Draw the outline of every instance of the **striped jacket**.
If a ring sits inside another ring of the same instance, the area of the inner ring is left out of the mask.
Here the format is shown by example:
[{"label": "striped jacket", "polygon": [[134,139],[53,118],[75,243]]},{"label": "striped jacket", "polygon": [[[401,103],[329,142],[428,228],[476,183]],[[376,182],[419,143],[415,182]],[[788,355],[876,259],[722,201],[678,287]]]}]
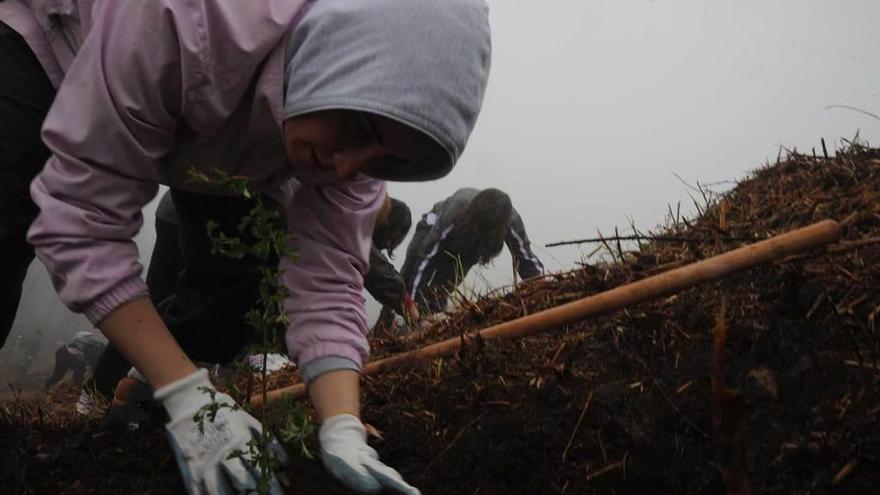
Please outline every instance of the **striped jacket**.
[{"label": "striped jacket", "polygon": [[[417,226],[413,238],[408,247],[402,273],[408,289],[413,299],[431,312],[443,311],[446,301],[445,295],[461,282],[472,267],[475,256],[470,256],[466,253],[453,254],[444,249],[444,243],[453,230],[456,222],[466,210],[470,203],[481,190],[473,188],[462,188],[446,199],[435,204],[429,212],[423,215]],[[510,252],[519,276],[525,279],[544,273],[544,267],[532,250],[521,218],[517,211],[513,209],[505,242]]]}]

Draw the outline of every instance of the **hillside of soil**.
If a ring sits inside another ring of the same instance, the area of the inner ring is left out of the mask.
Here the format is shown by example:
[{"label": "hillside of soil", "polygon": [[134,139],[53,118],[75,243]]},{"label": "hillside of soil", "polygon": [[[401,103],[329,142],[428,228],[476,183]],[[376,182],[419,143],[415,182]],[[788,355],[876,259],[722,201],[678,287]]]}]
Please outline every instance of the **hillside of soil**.
[{"label": "hillside of soil", "polygon": [[[754,172],[723,195],[696,193],[699,215],[689,220],[670,210],[666,224],[637,244],[609,241],[601,245],[605,261],[531,280],[468,303],[443,322],[415,335],[374,338],[375,357],[412,349],[564,303],[828,218],[844,223],[844,238],[835,244],[658,300],[529,338],[512,341],[473,341],[451,358],[419,362],[364,380],[363,417],[377,431],[370,441],[384,459],[426,494],[568,494],[725,493],[725,479],[749,485],[752,493],[862,494],[875,492],[880,483],[880,346],[876,329],[880,299],[880,150],[855,144],[829,158],[794,154]],[[175,493],[181,490],[173,461],[160,428],[121,433],[98,433],[99,414],[83,417],[73,414],[74,391],[59,390],[51,397],[4,402],[0,408],[0,485],[11,493]],[[298,457],[299,448],[291,445],[290,493],[322,494],[348,493],[324,472],[319,461]],[[278,385],[293,379],[291,374],[272,378]],[[720,331],[727,335],[723,346],[714,345]],[[313,435],[305,443],[316,449]]]}]

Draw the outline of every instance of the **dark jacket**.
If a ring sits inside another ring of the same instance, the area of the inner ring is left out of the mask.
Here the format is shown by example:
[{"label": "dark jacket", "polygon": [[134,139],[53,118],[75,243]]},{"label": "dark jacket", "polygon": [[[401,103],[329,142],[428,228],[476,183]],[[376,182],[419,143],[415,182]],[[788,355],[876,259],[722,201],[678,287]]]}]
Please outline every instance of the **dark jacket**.
[{"label": "dark jacket", "polygon": [[[470,203],[481,190],[473,188],[462,188],[446,199],[435,204],[429,212],[423,215],[421,221],[417,224],[415,233],[408,247],[402,273],[404,279],[413,299],[431,312],[441,311],[446,303],[446,295],[458,285],[473,266],[476,257],[467,252],[454,256],[444,249],[444,242],[453,230],[456,222],[465,211]],[[518,274],[524,279],[536,276],[544,272],[544,267],[532,251],[522,220],[517,211],[513,208],[509,224],[509,229],[505,242],[513,258]]]},{"label": "dark jacket", "polygon": [[403,304],[404,298],[407,293],[407,288],[403,278],[387,258],[374,244],[370,250],[370,268],[364,279],[364,287],[376,300],[384,306],[392,309],[399,314],[403,313]]}]

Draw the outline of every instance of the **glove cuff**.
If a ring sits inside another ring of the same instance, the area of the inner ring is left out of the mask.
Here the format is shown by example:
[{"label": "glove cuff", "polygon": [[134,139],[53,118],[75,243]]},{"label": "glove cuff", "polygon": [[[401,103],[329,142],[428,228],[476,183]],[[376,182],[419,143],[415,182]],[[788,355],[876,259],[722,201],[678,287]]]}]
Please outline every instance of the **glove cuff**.
[{"label": "glove cuff", "polygon": [[210,395],[199,388],[204,387],[215,390],[208,378],[208,373],[206,369],[201,368],[185,377],[162,387],[154,391],[154,398],[162,402],[166,409],[172,421],[186,415],[191,414],[202,405],[210,400]]},{"label": "glove cuff", "polygon": [[135,367],[131,367],[127,374],[127,377],[143,383],[148,384],[147,380]]},{"label": "glove cuff", "polygon": [[351,414],[345,413],[332,416],[324,420],[319,430],[319,440],[322,446],[325,446],[343,440],[350,439],[354,437],[365,443],[367,437],[365,427],[359,418]]},{"label": "glove cuff", "polygon": [[302,365],[300,369],[302,378],[305,383],[309,384],[322,375],[328,372],[340,370],[349,370],[360,373],[361,369],[357,363],[348,358],[337,356],[326,356]]}]

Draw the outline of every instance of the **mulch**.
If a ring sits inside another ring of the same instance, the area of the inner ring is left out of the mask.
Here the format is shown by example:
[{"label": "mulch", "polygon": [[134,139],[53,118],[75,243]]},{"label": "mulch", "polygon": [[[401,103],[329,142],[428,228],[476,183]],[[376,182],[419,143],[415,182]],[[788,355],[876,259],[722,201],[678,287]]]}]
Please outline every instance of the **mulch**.
[{"label": "mulch", "polygon": [[[426,494],[637,493],[854,493],[874,493],[880,485],[880,349],[876,327],[880,306],[880,150],[853,143],[830,158],[793,153],[754,172],[723,195],[698,186],[694,192],[695,218],[685,218],[669,207],[665,224],[633,241],[598,241],[599,259],[572,271],[530,280],[471,301],[430,329],[408,336],[377,336],[372,343],[375,358],[411,349],[564,303],[828,218],[844,222],[844,239],[830,246],[731,276],[721,281],[536,336],[510,341],[469,340],[453,357],[417,362],[363,380],[363,417],[376,432],[370,441],[384,459]],[[0,485],[19,493],[173,493],[180,485],[161,430],[94,436],[98,418],[77,418],[45,397],[0,404],[0,447],[6,461],[0,469]],[[290,493],[347,493],[324,472],[319,461],[300,458],[293,447]],[[296,374],[289,370],[272,378],[273,386],[292,382]],[[314,436],[305,443],[316,448]]]}]

